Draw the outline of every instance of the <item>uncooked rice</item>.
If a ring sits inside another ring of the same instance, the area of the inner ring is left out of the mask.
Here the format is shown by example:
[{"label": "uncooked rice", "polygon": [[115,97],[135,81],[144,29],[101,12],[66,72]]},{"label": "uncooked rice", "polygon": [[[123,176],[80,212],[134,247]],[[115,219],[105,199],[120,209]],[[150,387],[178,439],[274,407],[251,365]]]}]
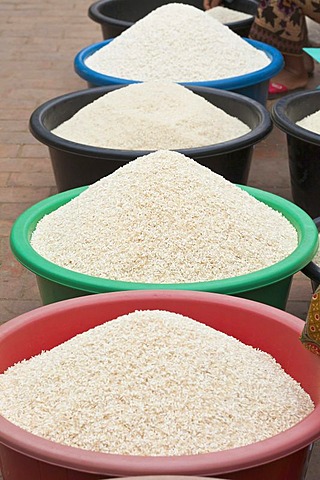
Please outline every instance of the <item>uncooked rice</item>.
[{"label": "uncooked rice", "polygon": [[296,122],[297,125],[303,128],[319,135],[320,135],[320,109],[312,114],[309,115],[300,120],[301,121]]},{"label": "uncooked rice", "polygon": [[176,82],[196,82],[222,79],[242,75],[259,70],[270,64],[270,60],[264,52],[254,47],[226,26],[203,11],[190,5],[178,4],[173,3],[161,6],[134,24],[109,43],[95,52],[85,60],[86,66],[96,72],[110,76],[142,81],[158,79],[168,80]]},{"label": "uncooked rice", "polygon": [[241,275],[275,264],[289,255],[297,246],[297,232],[288,220],[279,213],[214,172],[178,152],[163,150],[140,157],[120,168],[110,175],[100,180],[69,202],[41,219],[32,234],[31,245],[43,257],[60,266],[97,277],[136,282],[157,283],[180,283],[213,280]]},{"label": "uncooked rice", "polygon": [[133,84],[106,94],[81,109],[71,118],[53,130],[52,133],[68,140],[87,145],[116,149],[139,150],[180,149],[205,146],[224,142],[246,134],[250,131],[249,127],[237,118],[228,114],[205,99],[182,86],[172,82],[153,81],[139,84]]},{"label": "uncooked rice", "polygon": [[107,453],[152,456],[194,454],[224,450],[246,445],[271,437],[293,426],[313,411],[314,405],[310,397],[293,378],[288,375],[271,355],[244,344],[236,339],[187,317],[167,311],[147,310],[133,312],[94,328],[46,352],[10,367],[0,378],[0,413],[11,422],[34,434],[61,444]]},{"label": "uncooked rice", "polygon": [[206,10],[205,13],[206,13],[222,23],[225,24],[243,21],[252,18],[253,16],[247,13],[241,11],[233,10],[229,8],[220,5],[213,8]]},{"label": "uncooked rice", "polygon": [[312,19],[306,16],[306,18],[305,16],[308,34],[308,43],[310,47],[320,47],[320,34],[319,23]]}]

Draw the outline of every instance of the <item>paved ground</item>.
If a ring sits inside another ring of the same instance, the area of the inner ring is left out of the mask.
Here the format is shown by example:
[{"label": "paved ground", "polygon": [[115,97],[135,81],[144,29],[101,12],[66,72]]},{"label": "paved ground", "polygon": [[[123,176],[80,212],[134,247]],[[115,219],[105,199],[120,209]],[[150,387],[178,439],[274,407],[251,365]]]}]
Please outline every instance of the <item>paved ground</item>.
[{"label": "paved ground", "polygon": [[[56,190],[47,149],[32,137],[28,130],[28,120],[33,110],[44,101],[64,93],[86,88],[86,84],[73,72],[73,60],[75,55],[81,48],[102,39],[100,27],[88,18],[87,11],[90,4],[89,0],[29,0],[25,2],[18,0],[2,0],[0,4],[0,44],[1,64],[0,87],[0,256],[1,263],[0,276],[0,323],[5,322],[22,313],[40,306],[40,301],[34,276],[24,269],[13,257],[10,251],[8,238],[12,224],[18,215],[31,205],[48,196],[54,194]],[[249,184],[291,199],[285,135],[275,128],[269,137],[255,148]],[[287,309],[291,313],[305,319],[311,295],[310,281],[299,272],[294,278]],[[313,452],[307,480],[318,480],[320,476],[320,448]],[[320,71],[317,65],[314,77],[310,79],[308,89],[320,84]]]}]

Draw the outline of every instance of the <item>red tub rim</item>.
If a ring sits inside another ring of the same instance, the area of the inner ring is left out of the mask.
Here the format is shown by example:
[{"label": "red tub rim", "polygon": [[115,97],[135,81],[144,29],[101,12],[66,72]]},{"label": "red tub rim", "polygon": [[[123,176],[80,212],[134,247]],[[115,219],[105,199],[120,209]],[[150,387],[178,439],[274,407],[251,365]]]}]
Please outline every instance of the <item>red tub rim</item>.
[{"label": "red tub rim", "polygon": [[[224,451],[202,454],[171,457],[149,457],[109,454],[89,451],[59,444],[34,435],[16,426],[0,415],[0,443],[20,453],[47,463],[89,473],[116,476],[128,476],[128,471],[135,475],[216,475],[255,467],[282,458],[307,446],[320,437],[320,400],[314,411],[299,423],[287,430],[268,439],[246,446]],[[221,294],[203,292],[167,291],[134,291],[118,292],[93,295],[66,300],[39,308],[21,315],[0,327],[0,341],[11,335],[19,327],[40,319],[44,314],[71,309],[82,304],[91,305],[99,303],[108,303],[122,300],[167,299],[194,300],[226,305],[250,311],[256,311],[259,304],[259,315],[271,317],[281,324],[285,325],[300,336],[304,322],[288,313],[273,307],[249,300]],[[318,357],[305,349],[305,355],[313,359],[314,364],[320,361]]]}]

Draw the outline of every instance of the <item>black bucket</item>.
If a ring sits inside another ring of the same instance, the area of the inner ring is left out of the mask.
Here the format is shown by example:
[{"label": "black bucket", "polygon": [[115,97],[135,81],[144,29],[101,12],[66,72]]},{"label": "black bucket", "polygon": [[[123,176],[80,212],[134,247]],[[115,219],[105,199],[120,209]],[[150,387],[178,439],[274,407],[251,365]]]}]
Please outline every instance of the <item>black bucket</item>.
[{"label": "black bucket", "polygon": [[[307,266],[302,269],[302,271],[311,281],[312,289],[314,293],[320,284],[320,265],[316,264],[315,262],[311,261]],[[314,221],[316,225],[319,232],[320,232],[320,217],[317,217]]]},{"label": "black bucket", "polygon": [[[101,25],[102,33],[104,39],[114,38],[119,35],[125,30],[160,6],[171,3],[182,3],[190,5],[203,10],[203,0],[189,0],[185,1],[173,0],[146,0],[100,0],[89,6],[88,14],[90,18]],[[242,37],[248,37],[253,20],[257,10],[257,4],[256,0],[234,0],[225,6],[231,9],[252,15],[252,18],[226,24],[229,28]]]},{"label": "black bucket", "polygon": [[293,201],[304,210],[313,218],[320,216],[320,135],[317,134],[296,125],[296,122],[320,110],[320,90],[315,90],[311,91],[303,91],[293,93],[277,101],[273,106],[271,116],[276,126],[286,133],[288,151],[291,186]]},{"label": "black bucket", "polygon": [[[83,107],[108,92],[124,86],[99,87],[66,94],[48,101],[37,108],[30,117],[30,130],[36,139],[48,146],[58,191],[63,191],[91,184],[113,172],[118,168],[140,156],[150,153],[150,151],[120,150],[95,147],[72,142],[52,134],[51,130],[70,118]],[[254,145],[266,137],[272,129],[272,123],[268,111],[259,103],[247,97],[232,92],[209,88],[195,87],[189,88],[191,90],[230,115],[238,118],[250,128],[250,132],[238,138],[217,144],[196,148],[182,149],[176,150],[191,158],[234,183],[245,185],[247,182]]]}]

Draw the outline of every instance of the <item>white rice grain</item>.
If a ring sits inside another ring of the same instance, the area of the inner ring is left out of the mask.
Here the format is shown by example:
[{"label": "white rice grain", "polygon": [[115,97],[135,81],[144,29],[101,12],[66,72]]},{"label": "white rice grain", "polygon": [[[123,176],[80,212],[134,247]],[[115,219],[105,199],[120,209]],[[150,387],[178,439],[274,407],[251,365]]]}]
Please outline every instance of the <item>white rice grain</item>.
[{"label": "white rice grain", "polygon": [[244,12],[231,9],[221,5],[220,5],[213,8],[206,10],[205,13],[211,16],[217,20],[224,24],[232,23],[242,21],[249,19],[253,17],[252,15]]},{"label": "white rice grain", "polygon": [[320,109],[312,114],[309,115],[300,120],[301,121],[296,122],[297,125],[303,128],[319,135],[320,135]]},{"label": "white rice grain", "polygon": [[178,152],[163,150],[138,158],[92,185],[73,200],[41,219],[32,234],[31,245],[43,257],[60,266],[93,276],[119,280],[149,283],[176,283],[195,282],[234,277],[273,265],[288,256],[297,247],[297,232],[288,220],[279,213],[214,172]]},{"label": "white rice grain", "polygon": [[315,409],[312,400],[296,381],[290,377],[270,355],[248,346],[233,338],[184,316],[164,311],[153,310],[132,312],[81,334],[51,350],[15,365],[0,375],[0,413],[11,422],[34,434],[61,444],[100,452],[135,455],[189,455],[230,449],[269,438],[295,425]]},{"label": "white rice grain", "polygon": [[247,74],[261,69],[270,64],[270,60],[264,52],[255,48],[226,26],[203,11],[190,5],[178,4],[173,3],[161,6],[134,24],[109,43],[95,52],[85,60],[85,64],[94,71],[110,76],[142,81],[153,80],[168,80],[176,82],[194,82],[215,80]]},{"label": "white rice grain", "polygon": [[182,86],[171,82],[156,81],[130,85],[108,93],[79,110],[74,116],[53,130],[52,133],[66,139],[82,144],[105,148],[135,150],[182,149],[211,145],[234,139],[249,132],[250,128],[236,117],[231,116],[202,97]]}]

